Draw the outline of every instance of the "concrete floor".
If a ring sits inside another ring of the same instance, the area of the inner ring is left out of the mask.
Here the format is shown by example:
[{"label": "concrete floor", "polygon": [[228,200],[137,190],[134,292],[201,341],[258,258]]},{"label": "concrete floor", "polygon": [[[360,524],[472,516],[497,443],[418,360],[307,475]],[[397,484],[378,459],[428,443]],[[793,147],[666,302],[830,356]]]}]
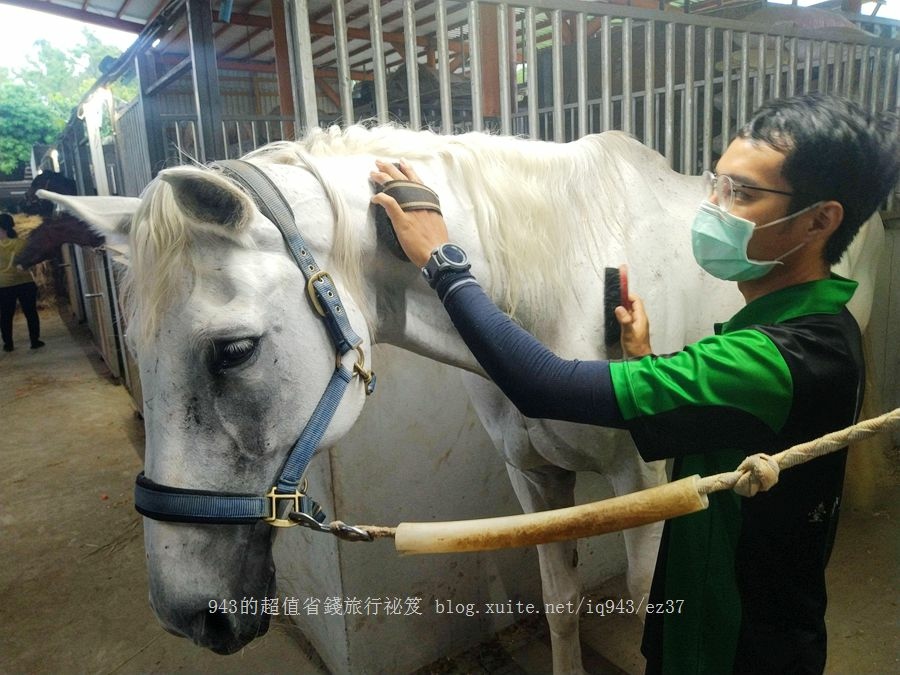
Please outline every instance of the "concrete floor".
[{"label": "concrete floor", "polygon": [[[92,347],[86,328],[65,323],[53,310],[42,310],[44,349],[0,353],[0,641],[0,672],[54,673],[65,672],[137,673],[142,672],[291,672],[312,675],[324,671],[295,628],[284,622],[275,623],[268,635],[231,657],[219,657],[162,631],[148,607],[140,519],[132,508],[132,481],[140,466],[138,450],[143,444],[142,425],[124,388],[113,381]],[[874,500],[864,509],[845,509],[829,574],[831,600],[828,618],[830,636],[829,673],[900,673],[897,636],[898,610],[897,522],[900,517],[900,483],[895,450]],[[428,666],[422,673],[548,673],[550,665],[549,641],[542,618],[508,628],[494,641]],[[631,618],[586,616],[582,628],[586,668],[593,673],[639,673],[643,667],[636,648],[641,626]],[[622,579],[615,579],[589,596],[595,599],[624,597]],[[21,314],[15,324],[18,345],[28,346]]]}]

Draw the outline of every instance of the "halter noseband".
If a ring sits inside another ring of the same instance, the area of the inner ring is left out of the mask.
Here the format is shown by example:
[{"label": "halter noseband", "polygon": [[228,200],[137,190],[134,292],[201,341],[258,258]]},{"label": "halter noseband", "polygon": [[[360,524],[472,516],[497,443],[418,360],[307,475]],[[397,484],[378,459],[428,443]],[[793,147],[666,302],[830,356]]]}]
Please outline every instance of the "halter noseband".
[{"label": "halter noseband", "polygon": [[[328,529],[322,524],[326,514],[298,486],[351,380],[358,374],[366,385],[366,394],[374,392],[375,375],[365,367],[362,339],[353,331],[330,275],[319,268],[298,229],[292,212],[283,194],[265,173],[253,164],[240,160],[226,160],[210,165],[236,183],[251,196],[262,214],[278,227],[294,260],[306,280],[307,294],[316,312],[324,321],[337,353],[335,370],[318,404],[287,457],[277,481],[266,495],[224,493],[172,487],[155,483],[140,473],[135,482],[135,509],[144,516],[161,521],[218,524],[248,524],[261,519],[274,526],[285,527],[299,524],[318,529]],[[341,357],[355,349],[359,357],[350,371],[343,366]],[[288,502],[293,510],[289,519],[279,518],[279,502]]]}]

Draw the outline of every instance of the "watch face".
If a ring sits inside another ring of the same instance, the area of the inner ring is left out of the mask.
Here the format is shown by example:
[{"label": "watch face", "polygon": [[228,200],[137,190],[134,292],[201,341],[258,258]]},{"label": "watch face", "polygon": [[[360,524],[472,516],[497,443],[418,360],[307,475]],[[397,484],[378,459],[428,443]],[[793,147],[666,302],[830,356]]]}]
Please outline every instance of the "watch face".
[{"label": "watch face", "polygon": [[451,263],[462,264],[467,261],[466,253],[459,247],[453,244],[446,244],[441,247],[441,253],[446,260]]}]

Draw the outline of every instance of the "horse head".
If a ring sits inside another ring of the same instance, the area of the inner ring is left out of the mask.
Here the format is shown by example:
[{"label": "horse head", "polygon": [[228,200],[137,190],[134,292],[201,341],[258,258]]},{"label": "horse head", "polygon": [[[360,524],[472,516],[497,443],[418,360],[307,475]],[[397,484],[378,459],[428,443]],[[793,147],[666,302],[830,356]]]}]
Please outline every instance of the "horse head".
[{"label": "horse head", "polygon": [[75,195],[77,189],[74,181],[61,173],[52,171],[44,171],[34,178],[22,201],[21,207],[23,212],[30,215],[40,215],[46,218],[53,214],[53,202],[45,198],[41,198],[36,194],[40,189],[64,195]]},{"label": "horse head", "polygon": [[[182,167],[162,172],[139,199],[50,196],[53,200],[108,235],[129,235],[129,256],[125,291],[129,339],[140,365],[146,434],[144,482],[165,487],[167,496],[186,492],[263,496],[275,485],[288,455],[337,371],[351,371],[358,349],[337,357],[331,336],[306,296],[307,282],[276,227],[235,182],[215,170]],[[275,529],[261,519],[241,523],[173,522],[144,518],[151,605],[164,628],[217,652],[230,654],[267,630],[269,614],[210,609],[250,600],[260,603],[273,595],[275,572],[271,549]],[[288,195],[310,253],[322,264],[333,262],[330,250],[335,214],[318,180],[307,170],[272,166],[269,176],[291,171]],[[318,448],[330,446],[350,428],[361,410],[366,388],[352,377]],[[355,299],[344,293],[340,310],[363,338],[358,350],[368,350],[371,337]],[[339,296],[340,275],[335,271],[334,291]]]}]

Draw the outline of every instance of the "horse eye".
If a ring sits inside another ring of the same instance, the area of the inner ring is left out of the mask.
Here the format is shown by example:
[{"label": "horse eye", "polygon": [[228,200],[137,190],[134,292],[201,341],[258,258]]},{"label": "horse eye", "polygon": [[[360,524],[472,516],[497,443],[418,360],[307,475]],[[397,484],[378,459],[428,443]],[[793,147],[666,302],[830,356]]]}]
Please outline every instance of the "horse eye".
[{"label": "horse eye", "polygon": [[242,338],[237,340],[224,342],[214,342],[211,366],[211,370],[216,373],[220,373],[230,368],[233,368],[244,363],[254,355],[259,339],[257,338]]}]

